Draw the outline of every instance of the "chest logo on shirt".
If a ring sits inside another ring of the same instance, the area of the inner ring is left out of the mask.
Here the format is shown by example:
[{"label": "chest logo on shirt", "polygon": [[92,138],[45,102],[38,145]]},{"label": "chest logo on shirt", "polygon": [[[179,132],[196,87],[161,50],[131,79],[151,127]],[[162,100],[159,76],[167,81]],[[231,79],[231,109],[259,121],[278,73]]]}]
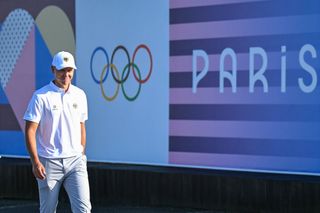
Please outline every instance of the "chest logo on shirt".
[{"label": "chest logo on shirt", "polygon": [[58,109],[57,105],[53,105],[52,111],[53,110],[58,110]]},{"label": "chest logo on shirt", "polygon": [[73,105],[72,105],[74,109],[77,109],[78,107],[77,103],[73,103]]}]

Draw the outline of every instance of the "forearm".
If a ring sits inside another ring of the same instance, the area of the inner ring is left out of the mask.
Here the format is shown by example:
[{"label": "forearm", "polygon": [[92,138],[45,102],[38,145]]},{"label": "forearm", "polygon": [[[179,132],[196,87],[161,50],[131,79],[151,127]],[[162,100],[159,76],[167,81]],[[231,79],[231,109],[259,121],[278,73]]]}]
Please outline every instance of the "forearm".
[{"label": "forearm", "polygon": [[36,178],[43,179],[41,180],[45,179],[46,172],[44,167],[40,161],[38,156],[36,144],[36,132],[38,125],[37,123],[26,121],[25,136],[26,144],[30,157],[32,164],[33,172]]},{"label": "forearm", "polygon": [[26,136],[26,143],[27,147],[30,157],[31,161],[33,164],[37,164],[39,161],[39,159],[36,148],[36,141],[31,138],[28,136]]},{"label": "forearm", "polygon": [[36,128],[32,126],[36,125],[29,122],[26,123],[25,137],[26,145],[28,152],[29,153],[32,164],[37,164],[39,163],[39,159],[37,151],[36,142]]},{"label": "forearm", "polygon": [[81,129],[81,144],[83,148],[83,154],[85,154],[86,142],[86,130],[85,125],[84,123],[80,123]]}]

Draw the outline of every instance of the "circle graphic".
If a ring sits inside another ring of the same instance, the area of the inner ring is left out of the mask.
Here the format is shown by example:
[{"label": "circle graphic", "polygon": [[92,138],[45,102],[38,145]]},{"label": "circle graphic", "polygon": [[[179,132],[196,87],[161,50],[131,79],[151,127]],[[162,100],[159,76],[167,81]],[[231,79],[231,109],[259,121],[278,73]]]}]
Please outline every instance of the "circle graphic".
[{"label": "circle graphic", "polygon": [[[97,47],[94,51],[91,56],[90,63],[90,67],[91,75],[94,81],[98,84],[99,84],[101,79],[99,80],[94,76],[93,67],[92,69],[93,61],[95,55],[98,51],[102,51],[106,57],[107,65],[109,64],[109,59],[108,55],[106,51],[103,47]],[[103,79],[102,80],[103,83],[105,81],[109,71],[109,66],[107,66],[107,73]]]},{"label": "circle graphic", "polygon": [[[109,66],[113,68],[116,73],[117,77],[119,78],[120,76],[118,71],[116,67],[112,64],[106,64],[103,69],[101,73],[100,80],[100,86],[102,94],[103,97],[108,101],[112,101],[117,97],[119,90],[119,88],[120,84],[117,84],[117,86],[115,94],[113,96],[109,97],[105,94],[105,89],[104,91],[103,83],[106,79],[108,74],[108,72],[107,70],[107,74],[105,74],[106,70],[107,69],[109,69]],[[106,76],[104,77],[103,77],[104,75]]]},{"label": "circle graphic", "polygon": [[[94,82],[100,85],[101,93],[103,98],[107,101],[114,101],[118,95],[120,86],[122,93],[126,100],[133,101],[137,99],[140,94],[142,85],[149,81],[152,73],[153,67],[153,60],[152,53],[149,47],[144,44],[139,44],[135,49],[131,59],[129,52],[125,46],[119,44],[112,52],[111,59],[109,62],[109,56],[107,52],[104,48],[100,46],[94,49],[91,55],[90,62],[90,70],[91,76]],[[149,62],[149,67],[148,72],[145,78],[142,78],[141,70],[137,64],[135,60],[138,52],[144,49],[147,53]],[[105,57],[105,63],[101,70],[100,78],[95,77],[93,66],[94,62],[97,52],[102,52]],[[126,83],[129,77],[131,70],[135,80],[138,84],[138,89],[133,96],[129,96],[126,89],[124,84]],[[106,95],[105,82],[109,74],[110,70],[112,78],[117,85],[114,94],[110,96]],[[119,70],[115,64],[114,61],[118,52],[124,52],[126,57],[127,61],[121,73],[119,73]]]}]

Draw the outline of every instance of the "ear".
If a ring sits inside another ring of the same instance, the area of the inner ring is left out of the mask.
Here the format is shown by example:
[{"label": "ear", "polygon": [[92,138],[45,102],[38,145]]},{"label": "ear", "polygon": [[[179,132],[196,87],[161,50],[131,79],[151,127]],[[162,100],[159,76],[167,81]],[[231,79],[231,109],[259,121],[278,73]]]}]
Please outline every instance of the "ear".
[{"label": "ear", "polygon": [[53,66],[51,66],[51,70],[54,75],[55,67]]}]

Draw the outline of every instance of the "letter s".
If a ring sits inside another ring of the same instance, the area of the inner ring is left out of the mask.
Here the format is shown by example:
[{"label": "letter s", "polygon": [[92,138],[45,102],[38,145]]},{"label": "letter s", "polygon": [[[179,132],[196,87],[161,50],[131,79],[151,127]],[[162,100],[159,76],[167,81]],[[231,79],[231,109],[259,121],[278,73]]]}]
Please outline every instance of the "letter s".
[{"label": "letter s", "polygon": [[316,87],[317,85],[317,74],[315,69],[307,63],[305,62],[304,57],[304,56],[306,52],[310,52],[313,59],[317,57],[316,49],[313,46],[309,44],[305,44],[300,50],[299,55],[299,62],[302,68],[310,74],[312,78],[311,84],[310,85],[306,85],[304,82],[302,77],[301,76],[298,80],[299,86],[303,92],[308,93],[312,92]]}]

